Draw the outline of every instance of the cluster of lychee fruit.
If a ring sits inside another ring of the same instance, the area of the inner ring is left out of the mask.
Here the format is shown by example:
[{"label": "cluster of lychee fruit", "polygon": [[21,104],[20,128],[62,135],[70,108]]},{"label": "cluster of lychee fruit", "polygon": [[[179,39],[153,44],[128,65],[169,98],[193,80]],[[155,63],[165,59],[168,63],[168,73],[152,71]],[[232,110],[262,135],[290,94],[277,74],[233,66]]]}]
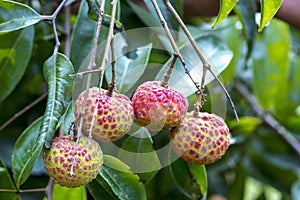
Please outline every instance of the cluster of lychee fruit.
[{"label": "cluster of lychee fruit", "polygon": [[222,118],[214,114],[210,114],[205,112],[187,112],[188,108],[187,102],[182,93],[167,86],[162,85],[161,82],[149,81],[138,87],[133,96],[132,100],[134,113],[137,120],[142,126],[146,126],[148,129],[156,131],[166,128],[169,130],[169,137],[172,148],[177,155],[181,157],[187,162],[191,162],[197,164],[210,164],[221,158],[225,153],[230,143],[230,136],[228,127]]},{"label": "cluster of lychee fruit", "polygon": [[45,168],[48,173],[55,181],[64,186],[71,187],[75,187],[86,184],[96,177],[103,163],[103,155],[98,142],[102,142],[115,141],[121,138],[130,130],[135,118],[140,125],[145,127],[152,131],[158,131],[164,128],[169,130],[169,135],[171,146],[176,154],[182,157],[185,161],[200,164],[210,164],[221,158],[225,154],[230,142],[230,137],[229,130],[223,119],[214,114],[204,113],[187,112],[188,108],[188,104],[185,98],[180,92],[175,90],[156,81],[148,81],[138,87],[133,96],[132,101],[124,95],[116,92],[110,93],[106,90],[95,87],[81,93],[75,102],[75,106],[74,110],[76,119],[82,118],[82,120],[77,120],[77,126],[81,126],[81,132],[85,135],[78,139],[72,136],[61,136],[54,139],[50,148],[44,150],[44,162]]}]

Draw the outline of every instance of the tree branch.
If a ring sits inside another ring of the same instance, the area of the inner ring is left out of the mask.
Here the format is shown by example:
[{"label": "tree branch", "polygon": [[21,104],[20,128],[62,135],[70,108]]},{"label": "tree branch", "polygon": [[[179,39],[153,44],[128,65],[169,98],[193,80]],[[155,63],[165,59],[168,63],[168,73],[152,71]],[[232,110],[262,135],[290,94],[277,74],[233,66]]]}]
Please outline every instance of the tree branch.
[{"label": "tree branch", "polygon": [[254,95],[251,94],[246,87],[240,82],[238,82],[238,83],[234,85],[235,89],[241,94],[251,107],[254,112],[266,123],[273,129],[275,130],[277,134],[281,136],[294,150],[300,157],[300,145],[298,141],[294,138],[291,132],[290,132],[282,125],[270,114],[265,111],[258,103]]},{"label": "tree branch", "polygon": [[27,189],[21,190],[5,189],[0,189],[0,192],[6,193],[4,192],[11,193],[28,193],[41,192],[45,192],[46,190],[46,188],[37,188],[35,189]]},{"label": "tree branch", "polygon": [[46,92],[39,97],[24,108],[18,112],[13,115],[12,117],[3,124],[0,127],[0,132],[4,129],[15,120],[22,115],[27,111],[29,110],[37,104],[47,97],[48,93]]}]

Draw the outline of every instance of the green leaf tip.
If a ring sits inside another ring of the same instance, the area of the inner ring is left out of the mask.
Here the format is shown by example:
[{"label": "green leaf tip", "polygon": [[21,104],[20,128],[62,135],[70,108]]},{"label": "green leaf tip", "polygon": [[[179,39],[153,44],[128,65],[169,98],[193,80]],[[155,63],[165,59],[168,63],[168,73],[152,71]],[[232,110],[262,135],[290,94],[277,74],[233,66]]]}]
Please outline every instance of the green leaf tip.
[{"label": "green leaf tip", "polygon": [[261,32],[263,29],[268,23],[275,15],[280,7],[283,1],[284,0],[261,0],[261,15],[260,24],[258,30],[258,32]]},{"label": "green leaf tip", "polygon": [[224,20],[229,14],[233,9],[237,3],[239,1],[237,0],[220,0],[220,7],[219,12],[217,17],[213,23],[211,27],[214,28]]}]

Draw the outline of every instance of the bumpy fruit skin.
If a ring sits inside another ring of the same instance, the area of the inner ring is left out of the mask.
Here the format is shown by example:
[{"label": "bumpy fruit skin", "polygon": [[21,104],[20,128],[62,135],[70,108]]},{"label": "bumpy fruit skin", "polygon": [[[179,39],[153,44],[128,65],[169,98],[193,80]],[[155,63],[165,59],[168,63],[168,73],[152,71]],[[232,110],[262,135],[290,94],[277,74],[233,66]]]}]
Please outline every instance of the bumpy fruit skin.
[{"label": "bumpy fruit skin", "polygon": [[[49,176],[62,186],[71,187],[76,187],[87,184],[96,177],[100,170],[103,163],[103,154],[101,149],[98,143],[94,140],[90,138],[86,137],[81,137],[78,142],[78,145],[76,145],[76,139],[71,136],[61,136],[53,139],[50,149],[45,149],[43,155],[44,162],[44,166]],[[72,173],[71,169],[72,164],[74,164]],[[76,153],[75,157],[74,155],[75,151]]]},{"label": "bumpy fruit skin", "polygon": [[[111,141],[115,141],[119,139],[125,135],[130,130],[133,123],[134,117],[133,109],[132,104],[129,98],[124,95],[115,93],[111,97],[106,94],[106,90],[102,89],[99,95],[99,88],[94,87],[89,89],[85,111],[83,118],[82,132],[87,136],[89,135],[89,131],[92,124],[93,116],[95,112],[96,104],[98,100],[98,104],[96,114],[94,118],[94,123],[92,129],[92,136],[95,140],[105,142]],[[75,103],[75,117],[77,118],[82,111],[85,92],[84,90],[78,97]],[[77,121],[80,123],[80,120]]]},{"label": "bumpy fruit skin", "polygon": [[171,146],[177,155],[182,157],[185,161],[190,162],[197,164],[210,164],[216,161],[222,157],[225,153],[230,143],[230,137],[229,130],[226,124],[221,117],[214,114],[204,113],[200,113],[198,117],[193,116],[193,113],[188,113],[186,118],[181,122],[180,126],[169,129],[169,137],[171,141]]},{"label": "bumpy fruit skin", "polygon": [[156,81],[148,81],[139,86],[135,92],[132,98],[133,107],[135,116],[140,125],[145,126],[150,130],[157,131],[161,130],[163,128],[169,128],[178,125],[185,116],[187,111],[188,107],[187,101],[181,93],[169,87],[163,87],[160,82]]}]

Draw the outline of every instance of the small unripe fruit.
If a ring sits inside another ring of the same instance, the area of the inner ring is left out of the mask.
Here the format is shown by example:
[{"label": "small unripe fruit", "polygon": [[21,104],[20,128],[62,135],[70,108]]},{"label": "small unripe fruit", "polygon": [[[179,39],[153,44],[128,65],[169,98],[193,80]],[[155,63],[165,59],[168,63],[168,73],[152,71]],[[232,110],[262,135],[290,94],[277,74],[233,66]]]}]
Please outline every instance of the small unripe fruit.
[{"label": "small unripe fruit", "polygon": [[193,113],[188,113],[185,119],[181,122],[180,126],[169,129],[169,137],[171,141],[171,145],[173,149],[177,155],[182,157],[185,161],[190,162],[197,164],[209,164],[214,162],[221,158],[225,153],[230,143],[230,137],[229,130],[226,124],[221,117],[214,114],[205,113],[201,113],[200,112],[198,116],[194,116]]},{"label": "small unripe fruit", "polygon": [[185,116],[187,111],[188,105],[186,100],[183,95],[179,92],[169,87],[162,86],[160,82],[156,81],[148,81],[139,86],[135,92],[132,98],[133,107],[135,116],[140,125],[145,126],[150,130],[157,131],[161,130],[163,128],[169,128],[178,125]]},{"label": "small unripe fruit", "polygon": [[45,149],[43,155],[44,162],[44,166],[49,176],[62,186],[71,187],[78,187],[84,185],[88,183],[96,177],[100,170],[103,163],[103,154],[101,149],[98,143],[92,139],[87,137],[80,137],[77,145],[75,137],[70,136],[61,136],[53,139],[50,149]]},{"label": "small unripe fruit", "polygon": [[[95,87],[89,89],[86,103],[85,112],[83,118],[82,131],[84,135],[88,136],[92,125],[92,136],[95,140],[105,142],[111,141],[115,141],[119,139],[125,135],[130,130],[133,123],[134,117],[133,109],[132,104],[129,98],[121,94],[113,93],[112,96],[108,96],[106,90],[102,89],[99,95],[99,88]],[[85,90],[78,97],[75,103],[75,118],[79,117],[80,113],[82,113],[83,101],[84,103]],[[81,120],[78,120],[78,127]],[[94,115],[94,121],[92,120]],[[95,108],[97,109],[95,113]]]}]

